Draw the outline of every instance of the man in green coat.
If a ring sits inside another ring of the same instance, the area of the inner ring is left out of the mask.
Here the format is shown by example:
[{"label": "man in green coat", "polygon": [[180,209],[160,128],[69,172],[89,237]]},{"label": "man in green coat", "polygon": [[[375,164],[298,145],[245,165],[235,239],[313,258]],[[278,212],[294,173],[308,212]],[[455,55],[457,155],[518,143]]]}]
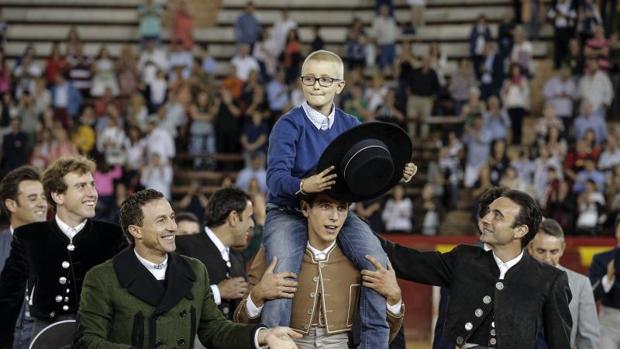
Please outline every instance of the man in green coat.
[{"label": "man in green coat", "polygon": [[270,328],[235,324],[225,319],[214,303],[206,269],[203,263],[195,259],[174,254],[176,226],[174,211],[161,193],[151,189],[147,189],[134,194],[124,202],[120,212],[121,227],[132,245],[110,260],[93,268],[87,273],[83,285],[78,316],[79,328],[74,347],[92,349],[135,348],[193,348],[196,335],[209,348],[216,349],[257,348],[266,344],[271,348],[297,348],[290,337],[297,338],[301,336],[286,327]]}]

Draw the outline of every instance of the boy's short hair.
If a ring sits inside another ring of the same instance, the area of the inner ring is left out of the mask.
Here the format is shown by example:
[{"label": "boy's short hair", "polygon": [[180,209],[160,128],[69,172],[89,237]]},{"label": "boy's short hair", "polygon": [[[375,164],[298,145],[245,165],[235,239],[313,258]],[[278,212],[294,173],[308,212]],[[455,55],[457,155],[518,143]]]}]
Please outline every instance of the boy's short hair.
[{"label": "boy's short hair", "polygon": [[312,61],[321,61],[334,63],[338,64],[339,68],[338,67],[339,75],[335,78],[344,79],[344,64],[341,58],[336,53],[326,50],[318,50],[309,54],[304,61],[302,67],[302,71],[307,62]]},{"label": "boy's short hair", "polygon": [[97,165],[91,160],[82,156],[72,156],[70,157],[61,157],[51,164],[43,174],[42,181],[47,199],[50,205],[55,209],[56,205],[51,196],[52,193],[64,193],[67,189],[67,185],[64,180],[64,176],[70,173],[75,172],[80,175],[88,173],[94,174]]}]

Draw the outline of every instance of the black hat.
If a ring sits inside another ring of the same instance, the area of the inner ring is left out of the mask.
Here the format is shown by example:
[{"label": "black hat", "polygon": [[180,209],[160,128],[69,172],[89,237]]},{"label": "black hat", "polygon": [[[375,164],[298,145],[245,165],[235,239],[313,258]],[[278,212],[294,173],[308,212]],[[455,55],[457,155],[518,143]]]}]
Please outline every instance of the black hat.
[{"label": "black hat", "polygon": [[407,133],[401,128],[395,124],[382,122],[368,122],[349,129],[340,135],[330,143],[323,153],[318,163],[317,173],[333,165],[336,169],[332,172],[337,174],[336,183],[330,190],[325,193],[338,200],[349,202],[356,202],[368,200],[375,198],[385,193],[398,183],[402,176],[405,165],[411,160],[412,152],[412,143]]},{"label": "black hat", "polygon": [[72,347],[73,340],[78,328],[76,320],[64,320],[52,324],[46,327],[37,334],[30,345],[28,349],[68,349]]}]

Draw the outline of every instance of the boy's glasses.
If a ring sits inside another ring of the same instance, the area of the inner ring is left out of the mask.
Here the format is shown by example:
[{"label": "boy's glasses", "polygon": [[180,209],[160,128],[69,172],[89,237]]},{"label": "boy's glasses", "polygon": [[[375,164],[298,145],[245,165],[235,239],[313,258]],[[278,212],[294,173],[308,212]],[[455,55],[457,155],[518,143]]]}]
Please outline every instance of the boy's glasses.
[{"label": "boy's glasses", "polygon": [[329,87],[335,82],[343,80],[341,79],[334,78],[328,77],[323,77],[317,78],[313,76],[301,76],[300,79],[303,84],[307,86],[314,86],[316,82],[317,81],[318,81],[320,86],[325,87]]}]

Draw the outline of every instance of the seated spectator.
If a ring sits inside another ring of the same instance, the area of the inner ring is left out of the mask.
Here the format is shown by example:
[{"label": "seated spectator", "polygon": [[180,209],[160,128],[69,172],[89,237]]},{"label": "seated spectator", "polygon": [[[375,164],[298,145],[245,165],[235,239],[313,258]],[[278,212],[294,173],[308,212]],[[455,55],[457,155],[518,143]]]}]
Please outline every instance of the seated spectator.
[{"label": "seated spectator", "polygon": [[575,214],[577,211],[577,203],[575,197],[570,194],[570,186],[567,181],[558,178],[555,170],[549,168],[549,181],[547,189],[545,191],[545,200],[541,204],[544,209],[545,216],[553,219],[559,222],[562,227],[568,231],[574,231]]},{"label": "seated spectator", "polygon": [[552,155],[558,157],[556,158],[562,159],[566,156],[567,150],[567,144],[566,139],[562,138],[561,133],[559,129],[554,127],[550,127],[548,131],[547,137],[545,139],[543,143],[547,145]]},{"label": "seated spectator", "polygon": [[529,183],[521,179],[516,169],[512,167],[507,167],[503,174],[501,179],[499,182],[499,186],[528,193],[530,196],[535,194],[533,186]]},{"label": "seated spectator", "polygon": [[448,139],[445,145],[441,147],[439,151],[438,166],[443,175],[443,179],[446,184],[446,188],[445,193],[447,198],[445,201],[449,208],[455,208],[458,202],[459,192],[459,184],[463,178],[463,174],[461,168],[461,159],[463,155],[463,145],[462,143],[453,130],[448,133]]},{"label": "seated spectator", "polygon": [[511,121],[512,131],[512,144],[521,144],[522,140],[522,129],[524,117],[528,114],[530,107],[530,92],[529,83],[525,75],[523,75],[521,70],[520,65],[512,65],[510,71],[511,73],[510,78],[505,81],[502,90],[502,99],[504,103]]},{"label": "seated spectator", "polygon": [[599,11],[599,6],[592,0],[585,0],[579,3],[578,22],[577,28],[580,41],[583,43],[594,36],[595,31],[598,26],[603,25],[603,20],[601,15]]},{"label": "seated spectator", "polygon": [[599,69],[597,60],[589,59],[584,73],[579,82],[579,94],[582,100],[588,100],[591,104],[592,111],[604,117],[613,99],[614,93],[613,87],[610,79],[607,73]]},{"label": "seated spectator", "polygon": [[46,81],[48,85],[52,85],[55,81],[56,75],[64,73],[65,69],[67,69],[68,63],[66,59],[60,51],[60,47],[58,42],[54,42],[52,45],[51,52],[49,56],[46,61],[45,73],[44,73]]},{"label": "seated spectator", "polygon": [[583,138],[586,133],[590,130],[595,134],[595,143],[599,145],[603,144],[608,135],[606,122],[602,115],[595,113],[591,102],[585,99],[582,103],[581,114],[575,119],[573,128],[574,132],[574,137],[578,139]]},{"label": "seated spectator", "polygon": [[605,199],[602,193],[597,188],[597,186],[594,180],[586,180],[584,189],[578,197],[577,202],[577,206],[578,210],[576,224],[576,233],[580,235],[597,235],[600,231],[600,227],[604,221],[605,217]]},{"label": "seated spectator", "polygon": [[505,110],[501,107],[499,98],[495,96],[491,96],[488,100],[488,110],[483,112],[483,120],[484,128],[489,129],[494,140],[501,139],[507,139],[509,130],[511,125],[511,122],[509,117]]},{"label": "seated spectator", "polygon": [[141,75],[144,82],[149,82],[148,76],[145,74],[145,70],[148,64],[154,65],[154,71],[161,70],[165,72],[169,69],[169,61],[167,52],[162,49],[157,47],[155,42],[151,40],[152,41],[148,41],[140,53],[138,61],[138,69]]},{"label": "seated spectator", "polygon": [[608,206],[608,211],[612,217],[610,217],[614,222],[619,213],[620,215],[620,166],[616,165],[611,172],[611,174],[606,186],[606,190],[605,195]]},{"label": "seated spectator", "polygon": [[514,168],[517,172],[518,176],[520,180],[531,185],[533,185],[534,174],[536,170],[536,166],[534,161],[531,157],[530,148],[525,147],[518,151],[512,151],[508,153],[510,161],[510,167]]},{"label": "seated spectator", "polygon": [[563,59],[563,65],[569,66],[572,78],[578,79],[582,74],[584,70],[584,66],[585,62],[582,53],[582,49],[579,40],[576,38],[572,38],[569,42],[569,53]]},{"label": "seated spectator", "polygon": [[124,171],[124,181],[128,190],[134,193],[139,185],[139,172],[146,162],[146,140],[139,128],[130,125],[128,128],[127,155],[127,162]]},{"label": "seated spectator", "polygon": [[414,208],[414,220],[416,224],[415,232],[419,232],[424,235],[433,236],[439,235],[439,230],[442,220],[444,214],[444,210],[439,200],[434,196],[433,189],[431,184],[426,184],[422,189],[420,199],[415,202],[413,206]]},{"label": "seated spectator", "polygon": [[230,64],[228,67],[227,74],[221,82],[221,88],[226,89],[230,95],[234,100],[241,100],[244,84],[244,82],[238,78],[237,73],[237,69],[235,65]]},{"label": "seated spectator", "polygon": [[578,172],[573,185],[573,193],[579,194],[584,191],[586,186],[586,182],[593,181],[598,191],[603,192],[605,191],[605,187],[606,179],[604,173],[600,171],[596,168],[596,161],[590,158],[586,158],[584,161],[584,168]]},{"label": "seated spectator", "polygon": [[93,79],[90,94],[94,97],[102,96],[106,89],[110,89],[113,96],[118,96],[120,91],[114,69],[114,64],[109,54],[108,49],[104,46],[102,46],[96,59],[93,65],[94,71]]},{"label": "seated spectator", "polygon": [[368,108],[369,100],[364,96],[363,85],[361,84],[356,84],[350,87],[351,98],[345,101],[343,110],[347,113],[352,115],[358,118],[361,122],[365,122],[369,121],[373,118],[373,114]]},{"label": "seated spectator", "polygon": [[15,68],[13,70],[13,77],[12,82],[14,90],[14,94],[16,98],[20,97],[23,91],[28,91],[33,95],[35,91],[36,81],[39,77],[43,75],[43,69],[35,59],[35,51],[34,46],[28,45],[21,59],[17,60]]},{"label": "seated spectator", "polygon": [[386,231],[392,233],[412,233],[413,223],[412,221],[413,217],[413,208],[411,199],[405,196],[405,188],[400,184],[392,188],[392,195],[387,200],[383,209],[382,218]]},{"label": "seated spectator", "polygon": [[210,54],[209,47],[207,44],[203,44],[201,52],[200,55],[201,63],[201,67],[203,71],[211,76],[212,76],[216,73],[218,64],[215,58]]},{"label": "seated spectator", "polygon": [[177,229],[176,236],[190,235],[194,235],[199,234],[203,232],[199,218],[195,214],[191,212],[181,212],[176,215],[175,220],[177,224]]},{"label": "seated spectator", "polygon": [[201,157],[204,155],[216,154],[214,120],[216,111],[214,102],[206,91],[200,91],[196,98],[196,102],[191,105],[188,113],[191,121],[189,129],[190,137],[188,148],[189,155],[200,155],[194,159],[194,169],[214,169],[214,164],[206,158]]},{"label": "seated spectator", "polygon": [[564,127],[564,131],[567,132],[572,124],[572,120],[575,100],[577,96],[577,87],[574,79],[571,78],[569,66],[563,66],[544,84],[543,94],[545,98],[545,105],[551,106],[554,110],[556,115],[562,120]]},{"label": "seated spectator", "polygon": [[80,117],[78,126],[72,136],[72,141],[76,146],[80,154],[88,157],[95,148],[96,144],[96,135],[94,127],[96,122],[95,118],[95,114],[91,105],[87,105],[84,109]]},{"label": "seated spectator", "polygon": [[254,152],[251,156],[250,164],[240,171],[235,183],[237,187],[245,191],[248,191],[250,187],[250,183],[253,179],[257,181],[258,186],[261,193],[267,193],[266,175],[265,162],[265,154],[260,152]]},{"label": "seated spectator", "polygon": [[382,74],[378,72],[375,72],[372,77],[370,86],[365,89],[364,93],[365,97],[368,101],[368,110],[372,111],[372,112],[376,111],[378,107],[384,104],[385,97],[388,91],[389,87],[387,83],[385,82]]},{"label": "seated spectator", "polygon": [[472,197],[476,200],[476,204],[472,207],[478,207],[478,201],[481,195],[487,190],[493,186],[490,175],[490,170],[489,166],[485,163],[479,169],[479,173],[476,174],[476,180],[472,187],[473,188],[472,193]]},{"label": "seated spectator", "polygon": [[122,168],[118,165],[111,166],[106,160],[104,156],[98,156],[96,160],[96,169],[93,176],[97,190],[98,198],[96,209],[96,218],[102,220],[113,222],[116,205],[115,204],[115,181],[120,179],[122,176]]},{"label": "seated spectator", "polygon": [[310,51],[312,52],[314,51],[321,50],[325,48],[325,42],[320,32],[320,26],[316,25],[313,28],[313,38],[310,45],[311,47]]},{"label": "seated spectator", "polygon": [[238,103],[227,89],[223,88],[220,91],[220,98],[217,99],[215,103],[217,112],[215,120],[216,128],[216,148],[218,153],[239,153],[241,149],[240,144],[240,136],[241,124],[240,119],[242,114]]},{"label": "seated spectator", "polygon": [[521,70],[525,76],[531,78],[534,74],[533,67],[533,47],[530,41],[526,37],[522,27],[518,26],[513,30],[514,42],[510,56],[510,63],[518,66],[522,69]]},{"label": "seated spectator", "polygon": [[395,123],[403,127],[405,126],[405,122],[406,118],[404,114],[397,108],[396,104],[396,92],[394,88],[388,88],[387,92],[383,100],[383,104],[377,107],[374,112],[374,116],[375,120]]},{"label": "seated spectator", "polygon": [[452,99],[455,102],[454,115],[460,115],[462,106],[466,103],[469,97],[469,93],[472,88],[476,86],[477,82],[468,60],[462,59],[459,63],[459,68],[457,72],[452,75],[448,89]]},{"label": "seated spectator", "polygon": [[561,119],[556,116],[555,110],[551,104],[547,103],[543,109],[543,115],[536,122],[535,126],[534,126],[537,138],[540,144],[544,139],[546,139],[550,129],[555,128],[561,131],[564,129],[564,125]]},{"label": "seated spectator", "polygon": [[289,88],[285,80],[286,78],[284,70],[278,70],[275,76],[275,78],[268,83],[266,89],[267,95],[267,99],[272,120],[276,120],[290,109],[290,103]]},{"label": "seated spectator", "polygon": [[141,174],[140,183],[143,187],[157,190],[163,194],[167,199],[171,200],[171,186],[173,178],[173,172],[172,167],[169,162],[163,160],[159,153],[153,153],[147,166],[141,169]]},{"label": "seated spectator", "polygon": [[478,117],[482,117],[486,111],[486,103],[480,99],[481,94],[480,90],[476,87],[472,87],[469,92],[468,97],[467,103],[462,106],[461,111],[460,117],[464,122],[465,127],[469,127],[473,125],[473,120]]},{"label": "seated spectator", "polygon": [[383,198],[379,197],[368,201],[360,202],[355,203],[354,207],[355,213],[366,221],[374,232],[381,232],[385,231],[383,224],[382,218]]},{"label": "seated spectator", "polygon": [[52,130],[53,138],[49,150],[48,160],[50,164],[57,159],[64,156],[69,156],[78,155],[79,153],[75,145],[71,141],[68,136],[67,132],[58,122]]},{"label": "seated spectator", "polygon": [[189,9],[185,0],[179,0],[174,10],[173,25],[171,40],[171,42],[180,42],[183,48],[190,50],[193,48],[193,28],[194,30],[193,21],[193,17]]},{"label": "seated spectator", "polygon": [[190,77],[190,73],[194,62],[192,54],[190,50],[183,47],[182,42],[172,42],[171,49],[169,56],[169,69],[168,73],[170,74],[171,80],[175,80],[174,77],[174,69],[180,69],[183,78],[186,79]]},{"label": "seated spectator", "polygon": [[128,140],[123,127],[118,123],[121,121],[116,118],[109,118],[106,126],[97,138],[97,150],[102,154],[107,164],[113,166],[123,166],[126,162],[127,146]]},{"label": "seated spectator", "polygon": [[11,88],[11,70],[7,64],[7,61],[3,52],[0,52],[0,94],[4,95],[8,95],[7,91]]},{"label": "seated spectator", "polygon": [[549,172],[552,168],[557,178],[563,178],[561,158],[554,156],[546,145],[539,145],[539,156],[534,160],[535,171],[534,169],[533,184],[537,198],[541,203],[546,195],[545,190],[549,183]]},{"label": "seated spectator", "polygon": [[620,164],[620,147],[618,146],[617,139],[612,135],[607,138],[605,146],[603,152],[602,152],[598,162],[598,169],[603,171],[608,174],[611,175],[613,168]]},{"label": "seated spectator", "polygon": [[507,143],[505,139],[497,139],[492,141],[491,146],[491,155],[488,160],[488,163],[490,170],[491,181],[493,185],[498,186],[501,179],[505,171],[510,165],[510,161],[508,157],[508,152]]},{"label": "seated spectator", "polygon": [[146,158],[148,162],[154,154],[158,154],[165,162],[171,161],[175,157],[176,152],[174,140],[170,134],[163,128],[159,126],[159,119],[155,116],[150,116],[148,119],[146,133],[145,144],[144,149],[146,149]]},{"label": "seated spectator", "polygon": [[139,74],[136,55],[135,57],[132,45],[124,44],[121,48],[120,53],[116,62],[116,67],[115,67],[119,85],[119,93],[121,97],[127,98],[133,95],[139,88]]},{"label": "seated spectator", "polygon": [[127,107],[127,124],[133,126],[137,127],[143,131],[146,127],[146,122],[148,115],[148,109],[146,105],[145,99],[141,93],[133,93],[130,97]]}]

